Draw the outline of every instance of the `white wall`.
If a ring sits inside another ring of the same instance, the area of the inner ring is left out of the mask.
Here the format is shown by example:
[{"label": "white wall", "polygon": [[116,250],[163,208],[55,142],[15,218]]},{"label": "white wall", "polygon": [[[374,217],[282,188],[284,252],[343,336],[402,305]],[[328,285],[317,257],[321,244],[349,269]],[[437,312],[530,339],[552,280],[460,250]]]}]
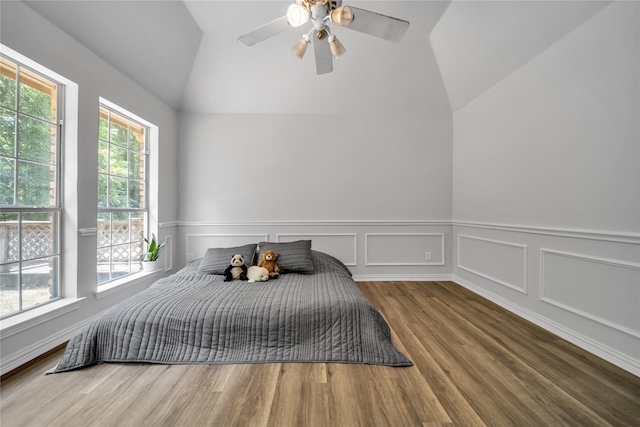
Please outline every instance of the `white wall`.
[{"label": "white wall", "polygon": [[[344,234],[356,236],[347,240],[347,255],[342,260],[350,265],[355,274],[442,274],[444,270],[451,272],[450,262],[440,242],[450,238],[450,233],[435,243],[423,233],[442,233],[441,225],[451,217],[451,115],[399,114],[335,115],[317,114],[185,114],[180,116],[180,215],[182,236],[179,251],[181,261],[194,249],[186,247],[190,234],[254,234],[276,240],[279,234],[294,234],[301,238],[308,236],[331,253],[344,254]],[[375,251],[378,243],[391,264],[386,269],[367,261],[367,250]],[[436,245],[431,257],[446,261],[446,267],[426,262],[425,253]],[[383,244],[366,234],[388,232],[390,227],[392,235]],[[403,254],[409,265],[398,265],[390,253]],[[416,232],[422,238],[416,245]]]},{"label": "white wall", "polygon": [[[230,246],[240,241],[313,239],[315,248],[339,256],[360,279],[434,279],[454,276],[456,281],[634,373],[640,374],[639,318],[640,200],[638,105],[638,3],[615,2],[454,113],[453,120],[449,114],[300,115],[296,114],[182,114],[179,120],[173,110],[18,1],[2,3],[1,40],[10,47],[79,84],[80,96],[78,166],[78,229],[95,227],[96,210],[97,102],[100,95],[160,126],[160,238],[172,236],[175,269],[182,266],[189,253],[199,257],[208,246]],[[2,372],[68,338],[79,326],[108,307],[148,286],[146,282],[96,301],[95,294],[95,236],[77,237],[78,296],[86,298],[77,310],[1,339]],[[273,182],[276,192],[260,191]],[[424,259],[425,251],[432,252],[432,261]]]},{"label": "white wall", "polygon": [[632,372],[640,374],[640,24],[640,5],[636,2],[614,2],[454,114],[453,197],[455,276],[457,281]]},{"label": "white wall", "polygon": [[349,115],[234,114],[181,114],[180,165],[180,188],[190,191],[180,191],[180,219],[187,220],[405,220],[446,219],[451,218],[451,118],[446,116],[428,117],[419,114]]},{"label": "white wall", "polygon": [[[159,222],[167,225],[160,230],[159,239],[176,234],[177,206],[177,114],[151,94],[20,2],[1,2],[1,39],[3,44],[78,84],[79,92],[78,136],[77,159],[69,166],[77,169],[77,188],[64,189],[71,193],[77,192],[77,205],[66,211],[65,215],[73,216],[78,229],[96,228],[97,208],[97,164],[98,104],[100,95],[160,127],[159,144],[160,186],[162,190],[159,197]],[[45,323],[22,329],[13,329],[14,333],[10,335],[3,331],[1,345],[2,373],[69,339],[79,326],[105,309],[147,287],[157,276],[98,300],[94,294],[96,287],[96,233],[83,237],[73,230],[65,233],[65,246],[77,248],[74,252],[65,254],[77,262],[77,277],[65,277],[64,289],[77,287],[77,296],[84,299],[76,310],[61,315]]]}]

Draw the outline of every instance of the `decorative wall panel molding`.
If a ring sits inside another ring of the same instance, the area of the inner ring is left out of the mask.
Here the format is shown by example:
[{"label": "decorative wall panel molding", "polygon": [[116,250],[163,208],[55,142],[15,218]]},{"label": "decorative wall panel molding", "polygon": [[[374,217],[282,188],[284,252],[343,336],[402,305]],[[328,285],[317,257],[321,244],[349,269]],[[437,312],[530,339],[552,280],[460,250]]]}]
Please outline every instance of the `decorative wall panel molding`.
[{"label": "decorative wall panel molding", "polygon": [[276,236],[276,242],[289,242],[299,240],[312,240],[312,249],[330,254],[341,261],[347,266],[357,266],[357,233],[278,233]]},{"label": "decorative wall panel molding", "polygon": [[[312,249],[327,253],[337,258],[350,268],[353,274],[376,275],[404,274],[421,276],[434,274],[440,277],[452,273],[452,266],[446,265],[446,259],[451,256],[450,242],[451,230],[450,222],[442,221],[412,221],[187,221],[181,222],[180,231],[181,236],[180,243],[177,247],[181,255],[175,258],[181,265],[189,260],[201,256],[208,247],[223,247],[243,243],[266,241],[282,242],[300,240],[312,240]],[[425,255],[430,252],[430,259]]]},{"label": "decorative wall panel molding", "polygon": [[316,220],[312,221],[302,220],[291,220],[275,221],[271,220],[269,221],[179,221],[179,226],[276,226],[404,226],[451,226],[452,222],[448,220]]},{"label": "decorative wall panel molding", "polygon": [[365,233],[365,266],[444,266],[446,261],[445,250],[445,233]]},{"label": "decorative wall panel molding", "polygon": [[640,264],[548,249],[540,249],[540,300],[640,339]]},{"label": "decorative wall panel molding", "polygon": [[528,293],[527,277],[528,269],[527,246],[520,244],[466,235],[457,234],[457,267],[481,277],[524,294]]},{"label": "decorative wall panel molding", "polygon": [[161,229],[176,227],[180,225],[179,222],[180,221],[168,221],[166,222],[162,222],[158,224],[158,227]]},{"label": "decorative wall panel molding", "polygon": [[586,230],[563,228],[551,228],[505,224],[458,221],[453,221],[451,225],[463,227],[504,231],[522,233],[574,238],[619,243],[623,243],[640,244],[640,233],[618,232],[591,230]]},{"label": "decorative wall panel molding", "polygon": [[260,241],[268,241],[269,237],[268,234],[186,234],[186,252],[188,261],[202,257],[208,248],[241,246],[245,244],[256,243]]}]

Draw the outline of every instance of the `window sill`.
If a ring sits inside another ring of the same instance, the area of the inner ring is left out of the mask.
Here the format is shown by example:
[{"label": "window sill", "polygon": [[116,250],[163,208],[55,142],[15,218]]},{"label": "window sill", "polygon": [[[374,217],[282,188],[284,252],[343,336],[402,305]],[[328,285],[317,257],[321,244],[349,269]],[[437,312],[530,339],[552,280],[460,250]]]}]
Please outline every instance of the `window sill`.
[{"label": "window sill", "polygon": [[40,307],[34,308],[20,314],[15,315],[6,319],[2,320],[0,327],[0,333],[3,339],[19,333],[43,323],[47,322],[55,318],[76,310],[80,307],[81,303],[85,298],[62,298],[60,300],[45,304]]},{"label": "window sill", "polygon": [[152,279],[159,275],[163,270],[157,270],[152,272],[140,272],[108,283],[99,287],[97,291],[94,292],[96,299],[100,299],[141,283],[146,280]]}]

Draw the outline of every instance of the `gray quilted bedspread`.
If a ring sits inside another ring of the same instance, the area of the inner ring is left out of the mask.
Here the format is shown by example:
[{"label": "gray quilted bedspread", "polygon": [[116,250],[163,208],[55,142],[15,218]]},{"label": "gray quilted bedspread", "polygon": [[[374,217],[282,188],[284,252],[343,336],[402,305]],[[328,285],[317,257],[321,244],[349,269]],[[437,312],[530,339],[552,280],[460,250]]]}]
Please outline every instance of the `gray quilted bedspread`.
[{"label": "gray quilted bedspread", "polygon": [[54,372],[62,372],[105,362],[142,362],[168,364],[220,364],[294,362],[358,363],[394,366],[411,366],[411,362],[392,346],[389,327],[378,311],[373,308],[361,293],[347,269],[338,261],[324,253],[313,251],[315,274],[309,275],[290,273],[266,282],[249,283],[245,281],[223,282],[223,276],[198,274],[196,261],[173,275],[158,281],[148,289],[111,308],[70,341],[62,358]]}]

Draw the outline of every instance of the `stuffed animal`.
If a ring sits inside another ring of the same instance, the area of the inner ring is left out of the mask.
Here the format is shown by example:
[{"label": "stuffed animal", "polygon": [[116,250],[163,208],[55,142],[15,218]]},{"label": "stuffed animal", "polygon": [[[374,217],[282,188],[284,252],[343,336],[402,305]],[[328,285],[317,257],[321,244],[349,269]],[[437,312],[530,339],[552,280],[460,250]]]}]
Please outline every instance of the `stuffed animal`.
[{"label": "stuffed animal", "polygon": [[243,280],[247,280],[247,268],[245,265],[244,258],[241,254],[237,254],[232,257],[229,265],[224,272],[225,277],[224,281],[231,281],[237,279]]},{"label": "stuffed animal", "polygon": [[257,266],[266,268],[269,274],[270,278],[278,277],[280,270],[278,265],[276,261],[278,254],[271,250],[267,250],[261,254],[262,259]]},{"label": "stuffed animal", "polygon": [[249,266],[247,273],[247,278],[249,283],[258,282],[263,282],[269,280],[269,273],[267,269],[263,267],[255,266]]}]

